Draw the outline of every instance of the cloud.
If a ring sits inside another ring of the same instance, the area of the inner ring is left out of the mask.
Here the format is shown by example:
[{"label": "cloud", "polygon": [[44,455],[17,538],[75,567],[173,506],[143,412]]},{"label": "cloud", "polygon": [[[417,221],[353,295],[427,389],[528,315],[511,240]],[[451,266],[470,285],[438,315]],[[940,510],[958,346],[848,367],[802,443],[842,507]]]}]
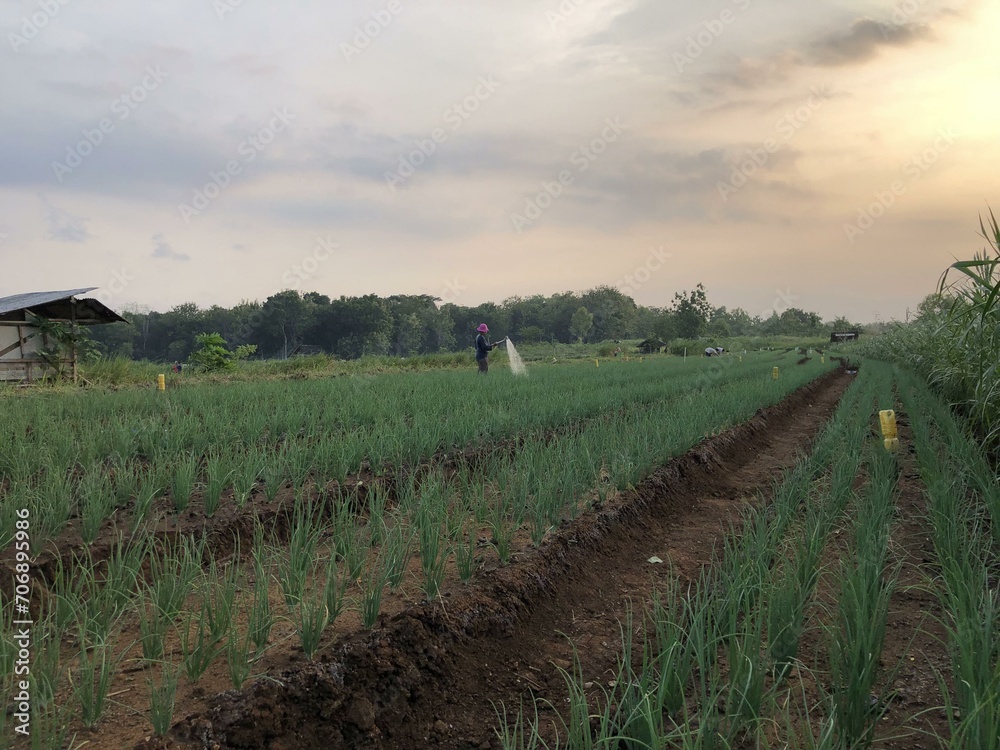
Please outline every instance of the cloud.
[{"label": "cloud", "polygon": [[[794,46],[759,54],[724,54],[716,65],[694,73],[692,84],[672,91],[674,99],[683,106],[716,105],[721,101],[732,105],[734,95],[752,91],[771,90],[792,83],[805,69],[830,68],[864,64],[873,60],[886,48],[906,48],[934,40],[935,36],[929,24],[908,22],[883,22],[867,17],[853,19],[847,27],[825,32],[797,42]],[[954,15],[951,10],[939,12],[940,17]]]},{"label": "cloud", "polygon": [[43,195],[42,199],[46,206],[46,214],[45,218],[48,228],[48,234],[50,238],[60,242],[73,243],[86,243],[92,236],[86,226],[87,218],[76,216],[52,204]]},{"label": "cloud", "polygon": [[933,35],[928,26],[908,23],[896,24],[879,22],[869,18],[862,18],[854,21],[846,32],[837,32],[829,34],[813,42],[808,49],[808,61],[817,66],[839,66],[865,62],[876,57],[883,47],[906,47],[932,39]]},{"label": "cloud", "polygon": [[152,258],[157,258],[181,261],[190,261],[190,256],[173,250],[170,244],[166,242],[164,235],[161,233],[157,233],[152,236],[154,247],[152,254]]}]

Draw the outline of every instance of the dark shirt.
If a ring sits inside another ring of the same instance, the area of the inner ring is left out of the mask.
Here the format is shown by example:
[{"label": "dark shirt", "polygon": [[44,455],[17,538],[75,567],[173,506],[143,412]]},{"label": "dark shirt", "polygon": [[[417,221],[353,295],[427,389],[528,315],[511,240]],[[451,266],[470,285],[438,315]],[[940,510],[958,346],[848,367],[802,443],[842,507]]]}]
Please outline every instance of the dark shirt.
[{"label": "dark shirt", "polygon": [[484,335],[481,333],[477,336],[476,343],[476,360],[487,358],[488,352],[495,348],[495,345],[488,343]]}]

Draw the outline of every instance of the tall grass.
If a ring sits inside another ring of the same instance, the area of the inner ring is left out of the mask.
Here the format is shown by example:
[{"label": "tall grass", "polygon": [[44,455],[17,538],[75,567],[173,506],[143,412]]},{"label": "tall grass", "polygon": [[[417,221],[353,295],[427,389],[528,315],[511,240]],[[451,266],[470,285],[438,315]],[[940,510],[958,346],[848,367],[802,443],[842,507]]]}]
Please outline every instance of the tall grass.
[{"label": "tall grass", "polygon": [[986,240],[987,246],[971,258],[953,263],[941,277],[936,294],[923,303],[914,321],[870,342],[864,349],[871,356],[891,360],[922,375],[946,398],[964,411],[989,448],[1000,448],[1000,226],[991,209],[986,218],[980,217],[981,236]]}]

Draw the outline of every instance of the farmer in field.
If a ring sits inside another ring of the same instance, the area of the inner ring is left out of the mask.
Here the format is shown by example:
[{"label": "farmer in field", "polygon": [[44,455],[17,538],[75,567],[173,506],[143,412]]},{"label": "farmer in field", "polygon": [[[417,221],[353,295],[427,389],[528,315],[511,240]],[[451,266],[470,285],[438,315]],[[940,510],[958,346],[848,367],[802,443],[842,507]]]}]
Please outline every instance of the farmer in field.
[{"label": "farmer in field", "polygon": [[488,326],[484,323],[479,325],[477,329],[478,333],[476,340],[476,359],[480,374],[486,374],[489,368],[488,357],[489,352],[496,348],[497,344],[490,344],[485,336],[490,332]]},{"label": "farmer in field", "polygon": [[708,357],[717,356],[717,353],[715,349],[711,347],[709,347],[704,350],[704,356]]}]

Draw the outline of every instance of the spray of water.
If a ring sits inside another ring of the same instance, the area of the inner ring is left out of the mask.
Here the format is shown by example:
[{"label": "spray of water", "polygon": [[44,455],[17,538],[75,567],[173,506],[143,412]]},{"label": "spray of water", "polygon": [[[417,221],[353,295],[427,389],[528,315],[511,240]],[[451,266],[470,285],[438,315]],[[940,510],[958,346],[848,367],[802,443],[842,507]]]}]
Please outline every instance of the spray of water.
[{"label": "spray of water", "polygon": [[526,376],[527,372],[526,367],[522,359],[511,340],[507,337],[506,344],[506,348],[508,355],[509,362],[512,372],[516,376]]}]

